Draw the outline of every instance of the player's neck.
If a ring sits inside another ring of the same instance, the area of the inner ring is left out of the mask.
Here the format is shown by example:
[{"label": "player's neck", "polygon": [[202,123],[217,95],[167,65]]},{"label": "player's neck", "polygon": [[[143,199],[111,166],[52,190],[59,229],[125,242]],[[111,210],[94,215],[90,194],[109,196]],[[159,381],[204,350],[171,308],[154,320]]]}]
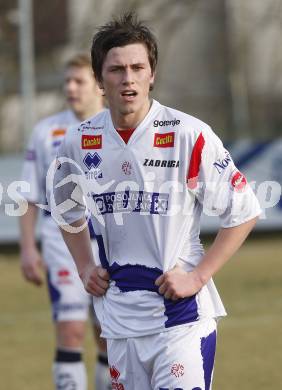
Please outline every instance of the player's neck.
[{"label": "player's neck", "polygon": [[103,101],[101,100],[95,100],[90,106],[86,108],[82,111],[78,112],[74,112],[75,116],[81,121],[83,121],[89,118],[94,116],[98,113],[104,109]]},{"label": "player's neck", "polygon": [[134,129],[141,123],[148,113],[150,109],[152,102],[152,101],[148,99],[148,100],[139,111],[126,114],[121,114],[113,109],[112,111],[110,107],[110,110],[114,127],[120,131],[130,129]]}]

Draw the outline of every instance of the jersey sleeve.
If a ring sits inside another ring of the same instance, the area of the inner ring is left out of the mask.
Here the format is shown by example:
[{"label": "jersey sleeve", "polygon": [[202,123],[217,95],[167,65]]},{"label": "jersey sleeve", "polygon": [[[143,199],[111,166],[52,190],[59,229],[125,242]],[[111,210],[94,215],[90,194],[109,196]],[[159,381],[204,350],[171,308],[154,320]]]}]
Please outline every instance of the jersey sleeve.
[{"label": "jersey sleeve", "polygon": [[39,133],[40,129],[36,126],[31,135],[25,154],[22,171],[22,180],[30,184],[30,191],[23,194],[23,195],[27,201],[33,203],[46,202],[44,180],[45,178],[43,170],[43,162],[42,160],[43,156],[40,150],[41,143],[39,139]]},{"label": "jersey sleeve", "polygon": [[224,147],[220,139],[208,128],[200,133],[194,145],[191,156],[187,176],[187,180],[188,188],[202,205],[204,213],[211,216],[219,216],[222,227],[226,228],[239,225],[261,214],[261,210],[258,201],[251,187],[248,183],[245,177],[236,167],[229,153]]},{"label": "jersey sleeve", "polygon": [[58,151],[56,160],[52,164],[53,166],[49,168],[49,173],[47,179],[47,198],[51,213],[53,217],[59,225],[68,225],[84,217],[86,208],[85,203],[83,189],[83,173],[74,160],[72,154],[71,141],[69,140],[67,135],[60,146]]}]

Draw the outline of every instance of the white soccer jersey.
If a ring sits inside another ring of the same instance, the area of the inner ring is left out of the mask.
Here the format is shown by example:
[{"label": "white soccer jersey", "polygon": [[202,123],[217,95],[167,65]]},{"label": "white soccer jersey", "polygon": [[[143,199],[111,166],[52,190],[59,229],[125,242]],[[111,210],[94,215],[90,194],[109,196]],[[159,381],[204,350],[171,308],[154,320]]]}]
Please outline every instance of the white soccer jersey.
[{"label": "white soccer jersey", "polygon": [[[69,128],[74,125],[79,125],[80,121],[76,117],[71,110],[67,110],[44,119],[37,124],[31,136],[28,146],[23,167],[22,179],[30,184],[30,192],[23,194],[27,201],[34,203],[46,204],[46,174],[51,163],[56,157],[59,146]],[[49,217],[44,218],[41,228],[42,240],[48,240],[52,239],[57,246],[65,247],[64,241],[57,225],[53,219]],[[52,263],[54,256],[52,254],[44,257],[46,264]],[[68,262],[69,255],[67,258],[60,260]],[[46,217],[49,214],[44,211]]]},{"label": "white soccer jersey", "polygon": [[[136,129],[126,145],[114,128],[109,111],[107,110],[69,132],[59,150],[59,157],[71,158],[76,163],[67,163],[61,158],[55,178],[56,184],[71,173],[80,175],[85,196],[94,214],[93,223],[99,246],[101,263],[110,273],[110,286],[102,301],[103,309],[100,313],[103,337],[110,338],[124,338],[158,333],[175,326],[182,326],[209,317],[218,317],[226,314],[212,279],[194,296],[176,301],[168,300],[159,294],[155,282],[156,278],[178,264],[188,271],[194,268],[202,258],[203,249],[199,239],[201,211],[219,215],[222,227],[230,227],[242,224],[260,214],[260,207],[250,187],[242,174],[238,172],[230,156],[218,138],[206,124],[197,119],[153,101],[150,111]],[[70,223],[82,217],[85,209],[80,203],[63,214],[64,220]],[[54,191],[57,204],[71,196],[69,186],[65,184]]]}]

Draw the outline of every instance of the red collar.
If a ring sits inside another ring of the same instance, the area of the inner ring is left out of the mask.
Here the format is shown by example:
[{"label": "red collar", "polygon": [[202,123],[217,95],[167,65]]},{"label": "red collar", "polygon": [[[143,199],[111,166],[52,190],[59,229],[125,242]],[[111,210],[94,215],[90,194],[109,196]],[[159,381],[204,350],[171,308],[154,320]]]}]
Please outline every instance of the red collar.
[{"label": "red collar", "polygon": [[125,130],[121,129],[123,130],[119,129],[116,129],[116,130],[126,144],[127,144],[131,136],[135,130],[135,128],[130,128],[128,129],[123,129]]}]

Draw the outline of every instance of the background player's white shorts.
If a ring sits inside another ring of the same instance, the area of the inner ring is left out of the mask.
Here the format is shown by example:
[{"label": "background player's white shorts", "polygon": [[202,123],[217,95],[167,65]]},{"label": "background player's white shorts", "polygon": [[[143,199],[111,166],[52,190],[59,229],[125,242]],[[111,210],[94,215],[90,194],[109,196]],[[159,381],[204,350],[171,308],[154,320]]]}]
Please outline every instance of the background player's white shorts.
[{"label": "background player's white shorts", "polygon": [[210,390],[211,386],[214,362],[216,343],[216,321],[213,319],[208,319],[192,325],[175,328],[158,334],[134,338],[122,339],[111,339],[107,340],[108,348],[108,355],[113,389],[122,390]]},{"label": "background player's white shorts", "polygon": [[42,250],[43,258],[47,268],[47,275],[50,299],[52,306],[53,317],[54,321],[86,321],[88,317],[89,308],[92,301],[90,295],[86,292],[80,279],[74,262],[58,228],[52,226],[54,223],[47,220],[47,227],[51,226],[48,232],[42,238]]},{"label": "background player's white shorts", "polygon": [[63,266],[55,265],[48,268],[47,276],[50,300],[52,305],[53,321],[86,321],[88,317],[89,306],[91,301],[90,297],[85,290],[75,268],[71,266]]}]

